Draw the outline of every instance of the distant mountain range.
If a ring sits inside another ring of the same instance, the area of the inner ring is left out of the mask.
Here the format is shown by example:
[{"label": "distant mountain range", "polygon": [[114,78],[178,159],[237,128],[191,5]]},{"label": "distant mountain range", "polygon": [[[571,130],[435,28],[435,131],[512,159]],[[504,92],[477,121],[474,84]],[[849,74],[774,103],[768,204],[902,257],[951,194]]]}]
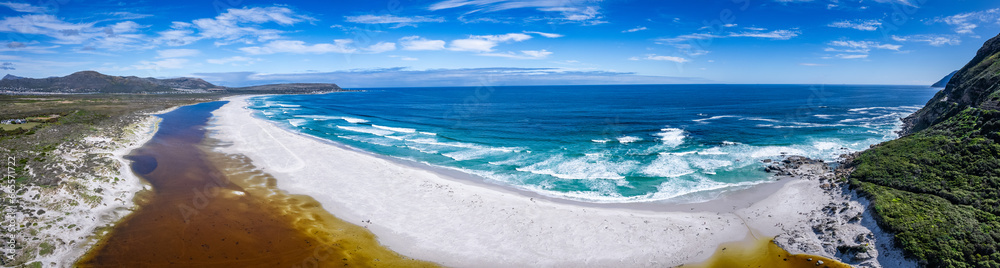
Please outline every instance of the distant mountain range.
[{"label": "distant mountain range", "polygon": [[8,74],[0,80],[0,93],[134,93],[155,94],[178,93],[210,93],[265,94],[315,93],[341,91],[344,90],[335,84],[319,83],[302,83],[261,85],[245,87],[230,87],[218,86],[198,78],[191,78],[187,77],[164,79],[150,78],[142,78],[134,76],[112,76],[99,73],[95,71],[81,71],[63,77],[35,78],[26,78]]}]

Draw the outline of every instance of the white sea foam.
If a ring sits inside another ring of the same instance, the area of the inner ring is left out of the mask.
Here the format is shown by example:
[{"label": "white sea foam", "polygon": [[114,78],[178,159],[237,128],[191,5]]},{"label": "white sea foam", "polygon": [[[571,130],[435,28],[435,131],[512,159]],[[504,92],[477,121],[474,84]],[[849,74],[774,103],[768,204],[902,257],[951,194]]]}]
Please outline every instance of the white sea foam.
[{"label": "white sea foam", "polygon": [[342,116],[337,116],[315,115],[297,115],[297,117],[306,118],[310,118],[314,120],[343,120],[347,122],[356,124],[361,123],[366,123],[370,121],[363,119]]},{"label": "white sea foam", "polygon": [[719,116],[714,116],[707,118],[696,119],[692,120],[692,121],[701,123],[707,121],[720,119],[727,118],[735,118],[739,116],[729,115],[721,115]]},{"label": "white sea foam", "polygon": [[783,146],[765,146],[763,147],[755,147],[749,154],[750,157],[755,158],[759,158],[772,157],[786,155],[806,155],[806,152],[803,150],[791,147]]},{"label": "white sea foam", "polygon": [[712,147],[714,148],[711,148],[704,150],[698,152],[699,155],[725,155],[730,154],[722,151],[721,148],[717,147]]},{"label": "white sea foam", "polygon": [[607,139],[603,139],[599,140],[595,139],[590,141],[593,141],[591,142],[600,143],[607,143],[613,140]]},{"label": "white sea foam", "polygon": [[409,133],[416,133],[416,130],[411,128],[407,128],[391,127],[376,125],[372,124],[371,126],[375,128],[392,131],[396,132]]},{"label": "white sea foam", "polygon": [[631,136],[622,136],[624,137],[620,137],[616,138],[619,143],[626,144],[643,140],[642,138]]},{"label": "white sea foam", "polygon": [[767,122],[778,123],[782,122],[781,121],[774,119],[765,118],[753,117],[748,117],[746,118],[741,118],[740,120],[762,121]]},{"label": "white sea foam", "polygon": [[816,114],[812,115],[818,118],[825,119],[831,119],[831,118],[836,115],[819,114]]},{"label": "white sea foam", "polygon": [[671,128],[663,128],[660,132],[655,135],[660,137],[660,141],[664,144],[669,146],[674,147],[678,146],[684,143],[685,135],[684,130],[676,128]]},{"label": "white sea foam", "polygon": [[695,172],[683,158],[677,155],[660,155],[653,161],[642,169],[640,173],[654,177],[678,177],[690,174]]},{"label": "white sea foam", "polygon": [[631,161],[613,162],[605,160],[598,156],[588,156],[573,158],[568,158],[561,155],[557,155],[540,162],[527,166],[516,168],[519,171],[543,175],[547,175],[563,179],[574,180],[607,179],[616,179],[620,180],[626,178],[621,174],[625,174],[639,164],[637,161]]},{"label": "white sea foam", "polygon": [[302,119],[296,119],[292,118],[294,119],[288,119],[289,124],[290,124],[293,126],[298,127],[305,124],[306,120]]}]

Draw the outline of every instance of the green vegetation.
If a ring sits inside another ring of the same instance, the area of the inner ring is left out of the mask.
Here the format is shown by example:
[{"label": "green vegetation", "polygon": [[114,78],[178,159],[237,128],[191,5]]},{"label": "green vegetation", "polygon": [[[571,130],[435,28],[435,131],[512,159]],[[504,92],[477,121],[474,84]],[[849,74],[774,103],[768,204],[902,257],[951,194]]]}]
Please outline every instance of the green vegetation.
[{"label": "green vegetation", "polygon": [[0,130],[1,128],[4,132],[13,131],[19,129],[29,130],[39,125],[41,123],[33,122],[28,122],[30,123],[18,124],[4,124],[0,125]]},{"label": "green vegetation", "polygon": [[38,255],[43,256],[48,255],[53,253],[55,248],[52,244],[46,242],[42,242],[44,243],[39,244],[39,250]]},{"label": "green vegetation", "polygon": [[884,143],[861,154],[851,163],[856,169],[850,176],[851,185],[871,199],[879,225],[896,234],[896,240],[907,253],[929,267],[1000,267],[1000,156],[1000,111],[967,108],[943,121],[915,134]]}]

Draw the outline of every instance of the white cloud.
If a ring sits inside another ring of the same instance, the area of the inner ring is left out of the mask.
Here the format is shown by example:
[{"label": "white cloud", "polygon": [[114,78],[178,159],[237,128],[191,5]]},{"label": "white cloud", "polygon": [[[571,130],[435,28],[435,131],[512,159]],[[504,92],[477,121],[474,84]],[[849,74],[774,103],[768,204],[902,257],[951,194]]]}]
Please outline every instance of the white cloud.
[{"label": "white cloud", "polygon": [[132,67],[139,70],[146,70],[153,69],[151,70],[170,69],[179,69],[184,68],[184,64],[188,62],[188,59],[176,58],[169,58],[164,60],[156,61],[140,61],[138,65],[133,65]]},{"label": "white cloud", "polygon": [[234,43],[240,43],[249,44],[279,39],[284,32],[279,30],[261,28],[260,24],[271,23],[287,26],[306,21],[312,21],[316,19],[303,15],[295,14],[294,10],[281,6],[274,6],[270,7],[259,7],[236,9],[229,9],[225,12],[213,18],[206,18],[196,19],[190,22],[173,22],[169,30],[159,32],[160,36],[155,42],[175,46],[186,45],[202,39],[217,39],[214,45],[226,45]]},{"label": "white cloud", "polygon": [[444,22],[444,18],[436,17],[417,16],[409,17],[400,17],[389,14],[383,15],[369,15],[349,16],[345,16],[345,20],[349,22],[365,24],[396,24],[390,28],[398,28],[406,26],[411,26],[416,27],[418,23],[429,22]]},{"label": "white cloud", "polygon": [[409,61],[416,61],[420,59],[411,57],[406,56],[394,55],[389,55],[389,57],[394,58],[399,58],[400,60]]},{"label": "white cloud", "polygon": [[827,25],[828,27],[841,28],[847,28],[859,30],[864,31],[875,31],[880,27],[882,23],[877,20],[861,20],[849,21],[846,20],[842,21],[833,22]]},{"label": "white cloud", "polygon": [[769,39],[778,40],[786,40],[790,39],[799,35],[800,31],[782,30],[776,30],[768,32],[754,31],[749,32],[731,33],[728,35],[731,37],[748,37]]},{"label": "white cloud", "polygon": [[864,59],[868,57],[870,55],[864,54],[837,54],[836,56],[837,58],[846,59]]},{"label": "white cloud", "polygon": [[66,22],[52,15],[36,14],[30,14],[21,16],[3,18],[0,22],[0,32],[15,33],[27,35],[43,35],[53,38],[51,43],[63,45],[83,45],[89,48],[101,48],[113,50],[120,50],[144,48],[148,48],[152,46],[144,35],[134,33],[137,29],[146,27],[131,21],[125,21],[102,27],[96,26],[97,22],[74,23]]},{"label": "white cloud", "polygon": [[218,59],[207,59],[206,62],[213,64],[227,64],[231,63],[237,66],[246,65],[250,65],[261,60],[258,58],[253,58],[241,56],[235,56],[231,57]]},{"label": "white cloud", "polygon": [[380,42],[378,43],[373,45],[366,48],[364,50],[370,53],[380,53],[390,51],[392,51],[396,49],[396,44],[391,42]]},{"label": "white cloud", "polygon": [[897,36],[893,35],[892,39],[898,42],[925,42],[932,46],[955,45],[961,45],[961,40],[958,36],[952,35],[919,35],[901,36]]},{"label": "white cloud", "polygon": [[524,33],[537,34],[544,37],[549,38],[557,38],[562,37],[565,35],[553,33],[549,33],[533,31],[524,31]]},{"label": "white cloud", "polygon": [[399,39],[399,43],[403,50],[441,50],[445,49],[446,42],[442,40],[430,40],[416,36],[408,36]]},{"label": "white cloud", "polygon": [[879,49],[899,51],[902,46],[901,45],[887,44],[883,44],[878,42],[872,41],[861,41],[841,40],[828,42],[828,45],[832,46],[841,47],[841,49],[833,49],[827,51],[834,51],[854,53],[867,53],[873,49]]},{"label": "white cloud", "polygon": [[902,45],[890,44],[883,44],[879,42],[870,41],[837,40],[839,41],[832,41],[827,44],[831,47],[824,48],[824,51],[838,53],[834,57],[842,59],[861,59],[868,58],[870,52],[875,49],[888,50],[899,52]]},{"label": "white cloud", "polygon": [[473,35],[465,39],[459,39],[451,41],[448,49],[455,51],[467,51],[484,53],[493,51],[493,48],[501,43],[512,42],[518,42],[530,39],[530,35],[519,33],[509,33],[502,35]]},{"label": "white cloud", "polygon": [[187,57],[194,56],[200,54],[200,51],[195,49],[166,49],[157,51],[158,55],[157,59],[158,58],[174,58]]},{"label": "white cloud", "polygon": [[944,17],[935,18],[930,22],[944,23],[955,27],[954,31],[959,34],[974,34],[973,30],[979,27],[978,23],[1000,23],[1000,8],[994,8],[994,9],[965,13]]},{"label": "white cloud", "polygon": [[456,8],[466,8],[470,10],[465,14],[482,13],[488,13],[506,10],[528,8],[543,12],[554,13],[558,13],[560,17],[548,18],[553,21],[580,23],[586,25],[593,25],[605,23],[601,14],[599,6],[592,5],[593,2],[585,0],[445,0],[436,3],[429,6],[428,9],[432,11]]},{"label": "white cloud", "polygon": [[24,52],[40,54],[44,54],[57,53],[53,49],[60,47],[59,45],[47,46],[37,46],[40,42],[36,41],[24,42],[8,41],[10,42],[0,43],[0,52]]},{"label": "white cloud", "polygon": [[331,43],[321,43],[309,45],[302,41],[292,40],[280,40],[272,41],[262,46],[243,47],[238,49],[252,55],[257,55],[281,53],[308,54],[341,53],[355,53],[357,50],[348,46],[353,42],[348,39],[338,39]]},{"label": "white cloud", "polygon": [[520,53],[509,52],[505,53],[483,53],[478,55],[488,56],[505,57],[509,58],[524,59],[542,59],[546,58],[553,53],[543,49],[544,50],[528,50],[520,51]]},{"label": "white cloud", "polygon": [[680,63],[690,62],[686,59],[681,57],[669,56],[665,56],[653,54],[648,54],[645,59],[649,60],[666,61],[670,61]]},{"label": "white cloud", "polygon": [[655,41],[672,44],[677,44],[691,40],[700,40],[717,38],[740,37],[746,37],[779,40],[787,40],[797,36],[801,33],[796,30],[775,30],[768,32],[766,28],[760,28],[746,27],[748,31],[738,32],[730,32],[726,34],[700,33],[696,33],[678,36],[673,38],[660,38]]},{"label": "white cloud", "polygon": [[40,6],[34,6],[30,4],[24,3],[4,2],[0,2],[0,6],[4,6],[9,8],[17,12],[28,13],[44,13],[48,11],[48,9],[44,7]]},{"label": "white cloud", "polygon": [[643,26],[639,26],[639,27],[632,28],[627,30],[623,30],[622,33],[627,33],[636,32],[640,31],[647,30],[647,27]]}]

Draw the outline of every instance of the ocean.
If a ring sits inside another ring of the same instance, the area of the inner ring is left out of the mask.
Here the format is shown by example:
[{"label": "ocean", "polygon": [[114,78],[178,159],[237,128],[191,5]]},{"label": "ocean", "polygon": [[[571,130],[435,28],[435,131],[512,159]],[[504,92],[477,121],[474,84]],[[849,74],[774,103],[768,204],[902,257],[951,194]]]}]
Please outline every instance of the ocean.
[{"label": "ocean", "polygon": [[256,115],[295,131],[378,154],[463,171],[488,182],[535,192],[551,197],[598,203],[664,202],[696,202],[712,199],[725,192],[773,181],[763,169],[765,159],[778,160],[789,154],[834,161],[842,154],[858,151],[897,137],[894,132],[902,125],[899,119],[921,108],[938,90],[923,86],[794,85],[615,85],[611,86],[561,86],[377,88],[317,95],[280,95],[257,97],[250,100]]}]

